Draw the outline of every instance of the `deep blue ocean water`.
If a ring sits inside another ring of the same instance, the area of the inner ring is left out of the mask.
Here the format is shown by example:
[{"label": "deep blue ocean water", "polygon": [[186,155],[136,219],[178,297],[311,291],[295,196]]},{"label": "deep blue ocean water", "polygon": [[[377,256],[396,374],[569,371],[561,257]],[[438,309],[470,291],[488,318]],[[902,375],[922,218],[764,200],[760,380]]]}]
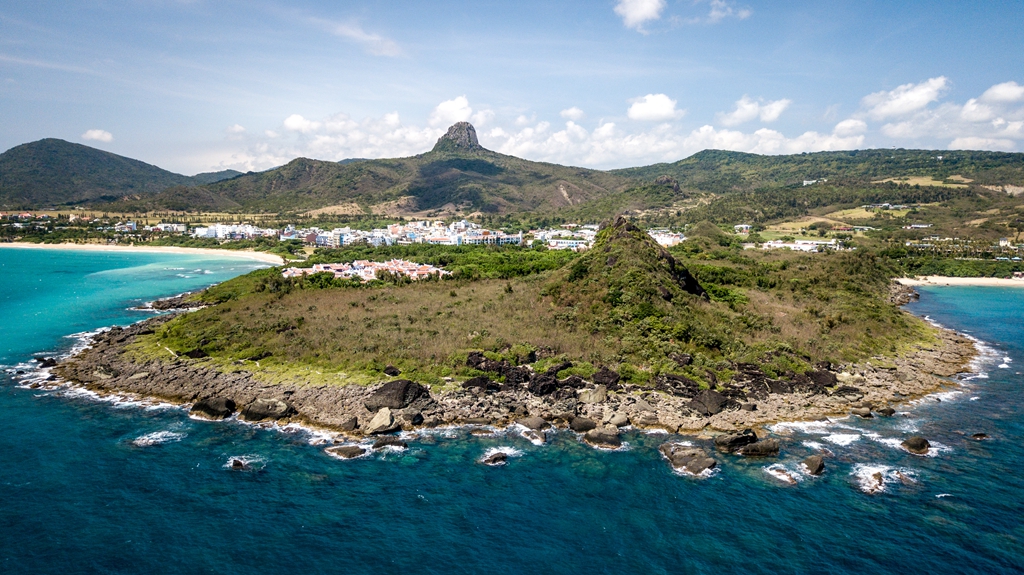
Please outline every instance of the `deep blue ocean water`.
[{"label": "deep blue ocean water", "polygon": [[[719,472],[706,480],[674,475],[655,449],[667,436],[631,434],[628,451],[595,451],[565,432],[541,448],[511,434],[480,438],[453,430],[411,442],[410,450],[343,462],[326,456],[307,433],[256,429],[236,422],[194,422],[179,408],[96,400],[85,395],[19,388],[11,373],[0,374],[0,573],[813,573],[1015,573],[1024,571],[1024,401],[1022,392],[1024,289],[928,288],[910,310],[980,339],[988,350],[979,367],[988,377],[970,379],[954,392],[920,402],[895,418],[776,428],[785,444],[778,464],[801,481],[787,486],[766,471],[771,462],[724,458]],[[260,265],[242,260],[146,254],[108,254],[0,249],[0,365],[27,368],[33,353],[68,350],[76,342],[65,335],[146,317],[128,308],[140,302],[208,285]],[[913,457],[895,446],[912,432],[927,436],[937,447],[935,457]],[[801,476],[798,461],[822,447],[831,451],[823,478]],[[495,447],[513,447],[521,454],[494,469],[475,462]],[[886,490],[868,495],[861,484],[876,472],[884,473]],[[250,472],[225,467],[232,456],[247,456],[258,462]],[[978,443],[965,436],[984,431],[992,438]]]}]

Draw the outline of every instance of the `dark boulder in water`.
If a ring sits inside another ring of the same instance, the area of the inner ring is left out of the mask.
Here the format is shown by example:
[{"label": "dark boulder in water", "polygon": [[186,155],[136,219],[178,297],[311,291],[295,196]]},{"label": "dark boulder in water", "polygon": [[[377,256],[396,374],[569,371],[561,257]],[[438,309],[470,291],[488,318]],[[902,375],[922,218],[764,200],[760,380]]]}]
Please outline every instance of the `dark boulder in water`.
[{"label": "dark boulder in water", "polygon": [[270,398],[259,398],[254,401],[245,408],[242,412],[242,417],[248,421],[275,420],[286,418],[298,413],[293,406],[283,400]]},{"label": "dark boulder in water", "polygon": [[857,416],[867,419],[873,417],[871,410],[867,407],[858,407],[851,409],[850,414]]},{"label": "dark boulder in water", "polygon": [[714,438],[714,443],[717,450],[728,453],[732,453],[745,446],[755,443],[758,439],[753,430],[746,429],[739,433],[722,435]]},{"label": "dark boulder in water", "polygon": [[201,400],[195,402],[190,410],[190,415],[193,415],[210,419],[223,419],[232,415],[237,409],[234,401],[230,398],[218,397],[214,397]]},{"label": "dark boulder in water", "polygon": [[230,468],[236,470],[250,470],[251,468],[250,464],[240,458],[231,458],[229,462]]},{"label": "dark boulder in water", "polygon": [[429,391],[426,387],[409,380],[393,380],[382,385],[365,400],[364,405],[368,411],[375,412],[384,407],[392,409],[402,409],[421,397],[429,397]]},{"label": "dark boulder in water", "polygon": [[56,366],[57,362],[54,358],[50,357],[37,356],[35,359],[38,363],[40,368],[50,368]]},{"label": "dark boulder in water", "polygon": [[880,415],[884,417],[890,417],[896,414],[895,409],[888,407],[881,407],[876,412]]},{"label": "dark boulder in water", "polygon": [[990,437],[985,433],[975,433],[970,436],[972,440],[980,441],[988,439]]},{"label": "dark boulder in water", "polygon": [[718,463],[712,458],[702,449],[677,443],[665,443],[660,446],[659,450],[668,460],[674,469],[679,470],[684,470],[692,474],[697,475],[706,470],[713,469]]},{"label": "dark boulder in water", "polygon": [[517,423],[531,430],[540,430],[544,429],[550,425],[545,419],[537,416],[528,417],[517,420]]},{"label": "dark boulder in water", "polygon": [[593,429],[585,433],[584,438],[585,442],[595,447],[610,449],[615,449],[621,447],[622,443],[619,437],[617,428],[613,426],[604,426],[604,427]]},{"label": "dark boulder in water", "polygon": [[931,444],[924,438],[920,436],[912,436],[901,443],[902,447],[911,453],[919,455],[923,455],[927,454]]},{"label": "dark boulder in water", "polygon": [[779,441],[775,439],[764,439],[748,445],[744,446],[738,450],[738,453],[746,457],[771,457],[778,456],[780,449]]},{"label": "dark boulder in water", "polygon": [[330,454],[334,455],[343,459],[351,459],[362,456],[366,453],[365,449],[359,446],[350,445],[348,446],[339,446],[327,448],[325,451]]},{"label": "dark boulder in water", "polygon": [[821,475],[824,470],[824,458],[820,455],[813,455],[806,458],[803,463],[809,474],[816,476]]},{"label": "dark boulder in water", "polygon": [[408,448],[408,444],[399,438],[394,436],[383,436],[376,440],[372,447],[375,451],[387,447],[393,447],[403,449]]},{"label": "dark boulder in water", "polygon": [[491,466],[498,466],[503,465],[507,462],[508,458],[507,454],[503,452],[495,452],[481,459],[481,463]]}]

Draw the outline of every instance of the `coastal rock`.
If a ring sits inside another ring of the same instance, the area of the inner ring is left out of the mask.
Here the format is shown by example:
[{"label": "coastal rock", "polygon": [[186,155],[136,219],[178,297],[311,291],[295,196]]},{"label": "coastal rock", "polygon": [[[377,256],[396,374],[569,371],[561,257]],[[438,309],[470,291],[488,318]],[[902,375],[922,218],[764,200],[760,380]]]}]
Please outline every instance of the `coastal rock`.
[{"label": "coastal rock", "polygon": [[518,419],[517,423],[531,430],[541,430],[547,428],[550,424],[544,419],[537,416]]},{"label": "coastal rock", "polygon": [[603,366],[602,368],[595,373],[591,378],[594,383],[598,385],[608,386],[612,386],[618,383],[620,379],[620,374]]},{"label": "coastal rock", "polygon": [[364,405],[368,411],[375,412],[382,408],[401,409],[406,407],[418,398],[429,395],[428,389],[417,383],[407,380],[392,380],[379,387],[365,400]]},{"label": "coastal rock", "polygon": [[53,367],[57,365],[57,361],[51,357],[38,356],[34,358],[37,361],[40,368],[49,368]]},{"label": "coastal rock", "polygon": [[594,390],[583,390],[579,395],[579,401],[586,404],[590,404],[601,403],[607,400],[607,389],[605,385],[598,385]]},{"label": "coastal rock", "polygon": [[666,458],[675,470],[683,470],[694,475],[698,475],[704,471],[714,468],[718,463],[712,458],[702,449],[677,443],[665,443],[660,446],[659,450]]},{"label": "coastal rock", "polygon": [[339,429],[344,432],[350,432],[355,431],[358,427],[358,419],[354,416],[349,416],[342,419],[341,422],[338,426]]},{"label": "coastal rock", "polygon": [[231,469],[236,470],[251,470],[251,465],[244,460],[236,457],[229,460],[229,465]]},{"label": "coastal rock", "polygon": [[271,398],[258,398],[248,405],[242,412],[242,418],[248,421],[277,420],[295,415],[298,412],[290,404],[283,400]]},{"label": "coastal rock", "polygon": [[366,450],[360,446],[350,445],[338,446],[327,448],[325,451],[330,454],[334,455],[343,459],[351,459],[359,457],[365,454]]},{"label": "coastal rock", "polygon": [[690,403],[690,408],[699,414],[705,416],[711,416],[720,413],[725,407],[728,401],[726,397],[714,390],[702,390]]},{"label": "coastal rock", "polygon": [[383,371],[384,374],[388,376],[393,377],[400,375],[401,371],[393,365],[387,365]]},{"label": "coastal rock", "polygon": [[378,410],[365,429],[366,434],[370,435],[388,433],[395,431],[397,429],[391,409],[387,407],[383,407]]},{"label": "coastal rock", "polygon": [[469,417],[464,420],[464,423],[471,425],[488,425],[492,422],[489,418],[483,417]]},{"label": "coastal rock", "polygon": [[487,377],[483,376],[478,376],[469,379],[462,383],[462,387],[465,389],[477,389],[482,390],[493,389],[497,389],[497,385]]},{"label": "coastal rock", "polygon": [[558,373],[564,370],[569,369],[573,367],[573,363],[570,361],[564,361],[549,368],[545,373],[545,375],[556,377]]},{"label": "coastal rock", "polygon": [[372,447],[375,451],[387,447],[393,447],[401,449],[407,449],[408,445],[406,442],[395,436],[384,436],[377,439],[374,443]]},{"label": "coastal rock", "polygon": [[516,390],[529,383],[533,372],[527,367],[521,366],[519,367],[511,367],[505,370],[505,381],[502,387],[502,391],[511,391]]},{"label": "coastal rock", "polygon": [[581,417],[575,417],[570,420],[569,425],[570,429],[579,433],[584,433],[593,430],[597,428],[597,423],[589,418]]},{"label": "coastal rock", "polygon": [[548,395],[555,391],[558,387],[558,381],[554,375],[543,374],[534,377],[530,380],[528,388],[529,392],[535,395],[540,396]]},{"label": "coastal rock", "polygon": [[503,452],[495,452],[486,456],[480,460],[483,464],[491,466],[498,466],[506,464],[509,456]]},{"label": "coastal rock", "polygon": [[190,415],[196,416],[208,419],[223,419],[228,417],[236,411],[236,404],[232,399],[221,397],[213,397],[195,402],[190,410]]},{"label": "coastal rock", "polygon": [[981,441],[985,440],[989,438],[988,434],[984,433],[975,433],[970,436],[970,438],[976,441]]},{"label": "coastal rock", "polygon": [[878,414],[885,417],[889,417],[894,416],[896,412],[894,408],[888,407],[884,407],[877,410]]},{"label": "coastal rock", "polygon": [[824,470],[824,458],[820,455],[812,455],[803,460],[803,464],[809,474],[812,475],[817,476],[822,474]]},{"label": "coastal rock", "polygon": [[780,449],[779,441],[775,439],[764,439],[745,446],[739,449],[737,452],[745,457],[769,457],[778,456]]},{"label": "coastal rock", "polygon": [[611,414],[606,423],[612,425],[616,427],[622,427],[626,426],[630,424],[629,418],[624,414],[618,412]]},{"label": "coastal rock", "polygon": [[524,438],[530,441],[536,445],[543,445],[546,441],[546,436],[543,431],[530,429],[526,429],[521,434]]},{"label": "coastal rock", "polygon": [[911,453],[919,455],[923,455],[927,454],[931,444],[924,438],[920,436],[912,436],[901,443],[902,447]]},{"label": "coastal rock", "polygon": [[866,407],[857,407],[850,410],[851,414],[865,419],[869,418],[873,418],[873,416],[870,408]]},{"label": "coastal rock", "polygon": [[609,425],[587,431],[584,435],[584,441],[592,446],[607,449],[616,449],[621,447],[622,443],[619,437],[617,428]]},{"label": "coastal rock", "polygon": [[714,441],[715,448],[721,452],[732,453],[745,446],[755,443],[758,439],[753,430],[749,429],[745,429],[739,433],[722,435],[716,437]]}]

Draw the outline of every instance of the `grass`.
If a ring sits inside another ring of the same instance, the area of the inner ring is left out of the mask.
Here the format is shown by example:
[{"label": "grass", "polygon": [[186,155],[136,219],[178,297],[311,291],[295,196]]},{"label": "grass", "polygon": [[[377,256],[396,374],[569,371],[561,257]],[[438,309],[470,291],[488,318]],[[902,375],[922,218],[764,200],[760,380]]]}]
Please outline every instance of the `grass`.
[{"label": "grass", "polygon": [[952,176],[945,179],[952,180],[956,183],[947,183],[942,180],[938,180],[931,176],[905,176],[903,177],[895,177],[871,181],[875,184],[881,184],[890,182],[910,185],[954,188],[968,188],[969,186],[965,183],[959,182],[969,182],[973,180],[966,180],[959,176]]}]

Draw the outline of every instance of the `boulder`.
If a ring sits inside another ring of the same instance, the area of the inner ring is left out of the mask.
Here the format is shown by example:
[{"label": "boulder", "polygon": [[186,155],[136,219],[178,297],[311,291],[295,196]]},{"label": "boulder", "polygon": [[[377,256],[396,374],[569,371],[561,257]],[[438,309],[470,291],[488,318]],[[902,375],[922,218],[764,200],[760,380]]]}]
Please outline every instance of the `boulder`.
[{"label": "boulder", "polygon": [[375,412],[382,408],[403,409],[417,399],[424,396],[429,397],[429,390],[420,384],[407,380],[395,380],[385,383],[376,390],[363,402],[368,411]]},{"label": "boulder", "polygon": [[684,367],[692,363],[692,357],[690,354],[680,353],[675,353],[668,356],[680,367]]},{"label": "boulder", "polygon": [[569,369],[573,367],[573,363],[569,361],[565,361],[558,364],[554,365],[548,369],[545,373],[545,375],[555,377],[560,372],[564,370]]},{"label": "boulder", "polygon": [[778,456],[780,449],[779,441],[775,439],[764,439],[745,446],[739,449],[738,453],[746,457],[761,457]]},{"label": "boulder", "polygon": [[223,419],[228,417],[236,411],[236,404],[231,398],[215,397],[196,401],[190,410],[190,415],[196,416],[208,419]]},{"label": "boulder", "polygon": [[806,372],[806,376],[817,386],[824,387],[834,387],[838,382],[836,375],[826,369],[819,369]]},{"label": "boulder", "polygon": [[393,365],[387,365],[383,371],[384,374],[391,377],[395,377],[401,374],[401,371]]},{"label": "boulder", "polygon": [[338,426],[339,429],[344,432],[350,432],[355,431],[358,427],[358,421],[356,417],[352,416],[347,416],[349,417],[344,418]]},{"label": "boulder", "polygon": [[548,395],[555,391],[558,387],[558,380],[552,375],[543,374],[534,377],[530,380],[528,388],[529,392],[535,395],[541,396]]},{"label": "boulder", "polygon": [[366,450],[360,446],[350,445],[344,445],[342,446],[338,446],[327,448],[325,451],[330,454],[334,455],[343,459],[351,459],[359,457],[365,454]]},{"label": "boulder", "polygon": [[365,432],[370,435],[376,434],[389,433],[397,429],[392,411],[387,407],[382,407],[376,413],[369,423],[366,425]]},{"label": "boulder", "polygon": [[714,443],[717,450],[726,453],[733,453],[745,446],[755,443],[758,439],[753,430],[746,429],[738,433],[721,435],[714,438]]},{"label": "boulder", "polygon": [[610,386],[614,385],[620,381],[620,374],[603,366],[602,368],[593,375],[592,380],[596,385]]},{"label": "boulder", "polygon": [[465,389],[477,389],[486,390],[492,387],[497,387],[488,377],[482,376],[478,376],[469,379],[462,383],[462,387]]},{"label": "boulder", "polygon": [[464,423],[471,425],[489,425],[491,422],[491,420],[485,417],[471,417],[465,419]]},{"label": "boulder", "polygon": [[624,414],[616,412],[609,417],[607,423],[616,427],[623,427],[629,425],[630,422],[628,417]]},{"label": "boulder", "polygon": [[477,351],[473,351],[468,354],[466,363],[468,367],[478,368],[485,363],[487,359],[482,352]]},{"label": "boulder", "polygon": [[824,458],[820,455],[812,455],[803,460],[803,464],[809,474],[816,476],[821,475],[824,470]]},{"label": "boulder", "polygon": [[523,385],[529,383],[532,376],[532,372],[529,368],[520,366],[522,367],[512,367],[505,370],[505,381],[502,387],[502,390],[510,390],[517,389]]},{"label": "boulder", "polygon": [[582,403],[589,404],[601,403],[607,400],[607,389],[605,385],[597,385],[595,389],[591,390],[584,390],[580,392],[579,399]]},{"label": "boulder", "polygon": [[393,447],[403,449],[409,448],[406,442],[395,436],[384,436],[377,439],[374,443],[372,447],[375,451],[386,447]]},{"label": "boulder", "polygon": [[689,404],[690,408],[702,416],[711,416],[721,412],[725,407],[728,401],[726,397],[714,390],[703,390]]},{"label": "boulder", "polygon": [[537,445],[543,445],[546,441],[546,437],[544,431],[529,429],[523,431],[521,435],[526,439]]},{"label": "boulder", "polygon": [[613,426],[608,425],[600,428],[592,429],[584,434],[584,441],[592,446],[607,449],[615,449],[621,447],[622,442],[618,435],[618,430]]},{"label": "boulder", "polygon": [[584,433],[597,428],[597,423],[589,418],[581,417],[575,417],[570,420],[569,425],[570,429],[579,433]]},{"label": "boulder", "polygon": [[537,416],[528,417],[517,420],[517,423],[531,430],[541,430],[547,428],[550,424],[543,418]]},{"label": "boulder", "polygon": [[862,418],[872,418],[873,416],[870,408],[866,407],[858,407],[851,409],[850,413],[853,415],[858,416]]},{"label": "boulder", "polygon": [[400,411],[397,418],[404,427],[408,427],[410,428],[422,424],[424,420],[422,413],[418,409],[411,407]]},{"label": "boulder", "polygon": [[53,367],[57,365],[57,361],[51,357],[38,356],[34,359],[38,362],[40,368],[49,368]]},{"label": "boulder", "polygon": [[260,398],[255,400],[242,411],[242,417],[247,421],[276,420],[285,418],[297,414],[295,408],[283,400],[270,398]]},{"label": "boulder", "polygon": [[238,470],[250,470],[251,466],[244,460],[239,458],[231,458],[229,464],[231,469]]},{"label": "boulder", "polygon": [[920,436],[912,436],[901,443],[902,447],[911,453],[921,455],[927,454],[931,444],[924,438]]},{"label": "boulder", "polygon": [[702,449],[677,443],[665,443],[660,446],[659,450],[668,460],[675,470],[684,470],[689,473],[697,475],[706,470],[714,468],[718,463],[712,458]]},{"label": "boulder", "polygon": [[481,458],[481,463],[491,466],[498,466],[503,465],[507,463],[508,455],[503,452],[496,452]]},{"label": "boulder", "polygon": [[756,403],[745,403],[741,404],[741,410],[750,412],[755,411],[757,410],[757,406]]},{"label": "boulder", "polygon": [[896,412],[894,408],[888,407],[884,407],[877,410],[878,414],[884,417],[892,417]]},{"label": "boulder", "polygon": [[980,441],[988,439],[990,437],[985,433],[975,433],[970,436],[971,438],[972,439],[976,441]]}]

